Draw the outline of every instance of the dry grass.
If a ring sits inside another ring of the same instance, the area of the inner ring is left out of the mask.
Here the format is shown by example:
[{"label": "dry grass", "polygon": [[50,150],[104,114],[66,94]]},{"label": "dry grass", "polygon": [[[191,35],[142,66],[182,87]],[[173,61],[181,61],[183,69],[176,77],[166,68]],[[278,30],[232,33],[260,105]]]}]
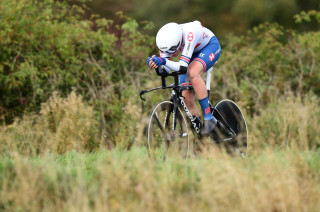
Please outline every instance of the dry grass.
[{"label": "dry grass", "polygon": [[27,115],[21,120],[17,120],[11,125],[0,128],[1,137],[0,138],[0,154],[5,154],[16,151],[25,155],[36,155],[48,152],[61,154],[71,150],[76,150],[80,152],[87,151],[91,151],[100,146],[102,140],[99,136],[99,123],[96,121],[93,108],[84,104],[81,97],[72,92],[67,98],[61,98],[56,92],[46,103],[42,104],[41,110],[39,115]]},{"label": "dry grass", "polygon": [[320,147],[320,109],[319,107],[320,103],[319,99],[314,96],[307,95],[303,98],[293,96],[295,95],[289,93],[287,96],[279,99],[274,103],[269,105],[266,109],[261,111],[259,115],[255,115],[248,123],[250,125],[251,147],[254,149],[265,147],[295,147],[301,150],[312,150]]},{"label": "dry grass", "polygon": [[[86,106],[76,94],[72,94],[66,98],[54,96],[42,106],[41,114],[34,116],[27,116],[11,125],[0,129],[0,148],[1,152],[0,169],[0,211],[187,211],[317,211],[320,207],[320,167],[319,138],[319,100],[308,95],[303,99],[289,95],[269,106],[258,115],[246,118],[249,125],[249,155],[248,159],[231,158],[215,149],[206,153],[204,157],[185,160],[178,158],[171,158],[165,163],[150,161],[144,148],[137,146],[128,151],[119,148],[112,150],[105,150],[97,133],[98,125],[94,117],[92,108]],[[132,130],[142,123],[138,123]]]},{"label": "dry grass", "polygon": [[252,156],[245,160],[240,160],[222,155],[208,159],[196,159],[184,160],[177,158],[172,159],[164,163],[157,163],[149,160],[144,149],[133,148],[129,151],[115,150],[89,154],[72,152],[62,156],[50,155],[39,158],[28,158],[18,155],[11,158],[4,158],[1,163],[0,192],[0,209],[7,211],[146,211],[316,211],[320,206],[319,197],[320,199],[319,160],[319,153],[301,153],[295,150],[275,151],[267,150],[258,156]]}]

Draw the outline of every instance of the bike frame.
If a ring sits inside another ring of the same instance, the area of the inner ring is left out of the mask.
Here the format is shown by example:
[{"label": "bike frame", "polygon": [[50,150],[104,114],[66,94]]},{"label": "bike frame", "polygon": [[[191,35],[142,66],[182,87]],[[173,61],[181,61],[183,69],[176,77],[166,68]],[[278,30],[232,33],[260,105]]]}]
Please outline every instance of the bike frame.
[{"label": "bike frame", "polygon": [[174,78],[175,83],[169,86],[166,86],[166,76],[161,76],[162,80],[162,85],[161,87],[157,87],[149,90],[144,90],[140,91],[140,98],[145,101],[146,101],[142,96],[147,93],[157,90],[162,89],[172,89],[171,98],[170,96],[170,101],[173,102],[173,108],[172,115],[173,113],[172,119],[173,127],[172,131],[175,132],[176,130],[176,115],[178,108],[179,107],[183,109],[191,121],[192,125],[191,129],[197,133],[199,136],[200,134],[200,129],[195,128],[194,120],[189,110],[184,101],[184,97],[182,95],[182,91],[185,90],[192,90],[193,86],[189,85],[185,85],[183,86],[179,85],[179,73],[172,72],[169,76],[173,76]]},{"label": "bike frame", "polygon": [[[179,85],[179,75],[182,73],[176,72],[172,72],[170,73],[165,75],[165,76],[159,74],[157,74],[161,76],[162,81],[162,85],[161,87],[157,87],[149,90],[141,90],[140,93],[140,98],[145,101],[146,101],[142,96],[147,93],[157,90],[162,89],[172,89],[171,98],[170,96],[170,101],[173,102],[173,110],[172,112],[173,114],[172,119],[173,127],[172,131],[175,136],[176,128],[176,115],[178,107],[179,107],[183,110],[190,120],[191,124],[190,129],[199,137],[201,137],[199,127],[197,127],[197,122],[196,124],[195,119],[193,116],[190,112],[184,100],[184,98],[182,94],[182,91],[187,90],[193,90],[193,86],[191,85]],[[209,102],[210,105],[212,110],[214,110],[214,113],[217,119],[219,119],[223,124],[225,126],[231,131],[233,132],[233,131],[229,125],[215,108],[211,106],[211,103]],[[211,75],[213,69],[212,67],[207,71],[206,82],[206,88],[208,93],[208,97],[210,95],[210,91]],[[166,77],[168,76],[173,76],[174,78],[174,84],[170,85],[171,86],[166,86]],[[227,138],[222,140],[216,141],[218,143],[233,140],[233,138]],[[166,120],[166,124],[168,120]]]}]

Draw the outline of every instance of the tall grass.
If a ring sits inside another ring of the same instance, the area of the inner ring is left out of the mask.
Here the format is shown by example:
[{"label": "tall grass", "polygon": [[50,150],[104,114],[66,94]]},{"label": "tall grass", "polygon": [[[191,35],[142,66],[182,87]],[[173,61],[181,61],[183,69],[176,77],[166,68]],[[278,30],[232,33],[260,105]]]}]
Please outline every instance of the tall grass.
[{"label": "tall grass", "polygon": [[247,123],[249,124],[250,144],[253,149],[268,147],[295,147],[301,150],[313,150],[320,147],[320,107],[319,109],[320,101],[316,96],[311,95],[299,96],[297,97],[291,93],[287,93],[286,96],[277,99],[275,102],[268,105],[265,110],[261,110],[259,114],[254,115]]},{"label": "tall grass", "polygon": [[267,150],[259,155],[242,160],[221,155],[210,159],[197,159],[183,160],[175,157],[164,163],[159,163],[148,160],[145,148],[134,148],[129,151],[115,149],[111,151],[104,151],[93,153],[77,153],[73,151],[63,155],[48,154],[42,157],[36,157],[30,158],[19,155],[2,158],[0,168],[0,210],[7,211],[316,211],[320,206],[320,181],[319,177],[320,171],[319,152],[302,153],[291,148],[281,151],[275,151]]},{"label": "tall grass", "polygon": [[48,152],[61,154],[71,150],[77,150],[78,152],[87,151],[91,151],[101,146],[102,138],[99,137],[99,125],[95,118],[93,108],[85,104],[80,96],[78,96],[74,91],[66,98],[62,98],[56,93],[45,103],[42,104],[40,114],[38,115],[25,115],[22,120],[18,119],[12,124],[0,128],[0,154],[10,154],[13,152],[26,155],[38,155]]},{"label": "tall grass", "polygon": [[[249,150],[247,159],[231,158],[221,152],[207,152],[211,154],[185,160],[178,158],[171,158],[165,163],[150,161],[145,148],[141,145],[143,141],[138,129],[134,135],[137,144],[128,151],[123,149],[128,146],[119,146],[111,151],[106,147],[96,132],[99,128],[94,116],[92,108],[83,103],[82,99],[74,92],[64,99],[56,94],[43,105],[39,115],[27,116],[11,125],[0,128],[0,211],[317,211],[320,206],[320,168],[319,135],[319,100],[311,95],[300,98],[290,94],[265,108],[267,109],[251,117],[247,116],[249,131]],[[131,131],[144,124],[138,124]],[[127,111],[128,115],[133,111]]]}]

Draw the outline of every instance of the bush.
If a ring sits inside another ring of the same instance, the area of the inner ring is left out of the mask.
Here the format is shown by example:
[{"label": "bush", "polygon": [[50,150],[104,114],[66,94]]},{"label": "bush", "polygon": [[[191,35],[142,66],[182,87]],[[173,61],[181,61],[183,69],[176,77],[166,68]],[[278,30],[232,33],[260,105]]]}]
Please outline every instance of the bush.
[{"label": "bush", "polygon": [[[128,149],[134,142],[139,141],[143,130],[144,121],[153,105],[159,100],[170,97],[168,92],[160,92],[147,96],[150,101],[141,103],[138,96],[139,89],[146,89],[160,85],[160,80],[146,67],[145,59],[155,50],[153,36],[148,36],[148,30],[153,27],[151,22],[140,23],[119,13],[117,20],[107,20],[94,15],[89,19],[83,19],[84,7],[71,5],[64,1],[45,0],[41,1],[16,1],[5,0],[1,1],[0,44],[0,121],[2,125],[12,124],[17,116],[21,118],[25,114],[37,114],[41,109],[41,103],[46,102],[56,91],[63,97],[67,97],[74,89],[94,111],[94,116],[99,125],[98,140],[104,136],[109,147],[119,144]],[[234,100],[252,116],[263,114],[268,104],[276,104],[281,97],[291,91],[298,99],[311,92],[318,98],[320,94],[320,52],[320,31],[313,31],[300,33],[285,29],[280,25],[267,23],[254,28],[243,36],[231,35],[219,38],[222,44],[222,56],[214,70],[211,97],[213,103],[219,98],[229,98]],[[296,17],[305,20],[314,15],[318,21],[318,12],[312,11]],[[34,119],[27,115],[23,120],[33,123]]]},{"label": "bush", "polygon": [[112,141],[118,133],[120,122],[126,123],[123,117],[123,109],[127,103],[127,95],[122,95],[133,89],[137,93],[142,80],[150,75],[142,73],[146,70],[145,59],[150,51],[151,37],[144,33],[153,25],[148,22],[141,24],[130,18],[120,14],[118,21],[108,20],[94,16],[89,21],[81,18],[84,11],[82,7],[69,4],[65,1],[55,1],[51,0],[37,1],[28,0],[20,2],[6,0],[1,2],[0,45],[0,121],[3,125],[12,123],[15,117],[20,117],[25,113],[36,112],[40,111],[40,104],[44,102],[57,90],[64,98],[74,89],[94,108],[96,117],[100,122],[100,134],[107,135],[109,144],[116,143]]},{"label": "bush", "polygon": [[261,111],[268,103],[276,101],[280,96],[284,95],[289,91],[295,92],[298,96],[302,96],[310,91],[320,96],[320,71],[316,71],[320,69],[320,31],[314,32],[299,33],[285,29],[277,24],[265,24],[255,28],[245,36],[236,37],[230,36],[223,40],[222,55],[216,67],[213,81],[217,83],[212,88],[214,97],[228,97],[242,103],[251,114]]},{"label": "bush", "polygon": [[320,114],[319,103],[320,103],[319,98],[313,95],[307,95],[303,98],[295,96],[291,94],[286,94],[288,95],[279,99],[273,103],[269,104],[267,108],[261,112],[261,114],[255,116],[247,122],[249,124],[250,146],[251,149],[264,149],[268,147],[275,148],[288,148],[286,147],[296,148],[300,150],[313,150],[320,147],[320,137],[319,133],[320,127],[320,122],[319,118]]},{"label": "bush", "polygon": [[80,152],[90,152],[98,148],[103,146],[102,139],[99,132],[99,122],[96,120],[93,108],[84,104],[82,98],[73,91],[67,98],[60,98],[56,92],[46,103],[41,104],[41,110],[39,115],[25,115],[22,120],[16,120],[13,124],[0,128],[0,154],[6,155],[17,152],[24,155],[39,155],[50,152],[61,154],[73,150]]}]

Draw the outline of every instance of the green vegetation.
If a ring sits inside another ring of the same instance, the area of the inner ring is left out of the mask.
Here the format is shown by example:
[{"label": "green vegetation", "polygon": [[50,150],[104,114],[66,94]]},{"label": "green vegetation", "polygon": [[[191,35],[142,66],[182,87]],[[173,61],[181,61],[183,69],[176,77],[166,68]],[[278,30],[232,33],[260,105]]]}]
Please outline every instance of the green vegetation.
[{"label": "green vegetation", "polygon": [[87,1],[86,4],[89,8],[88,14],[93,13],[97,13],[106,18],[115,18],[115,11],[121,11],[138,20],[149,20],[153,21],[156,27],[153,31],[155,34],[157,29],[166,23],[174,21],[180,23],[189,22],[195,19],[199,20],[206,26],[213,30],[220,38],[227,33],[244,34],[247,30],[264,22],[277,22],[287,28],[303,30],[318,29],[318,25],[316,21],[312,20],[307,24],[296,24],[292,18],[294,15],[304,11],[319,9],[320,5],[318,0],[228,0],[221,1],[219,0],[187,0],[177,0],[173,1],[169,0],[163,0],[160,2],[156,0],[150,0],[146,1],[142,0],[95,0],[93,1]]},{"label": "green vegetation", "polygon": [[[149,160],[144,145],[144,128],[148,113],[155,103],[168,97],[169,93],[161,91],[146,96],[148,102],[142,102],[138,96],[138,90],[160,86],[160,80],[145,64],[147,56],[154,52],[154,36],[147,33],[154,25],[149,22],[141,23],[120,13],[115,20],[106,20],[95,15],[88,19],[82,18],[85,12],[82,7],[51,0],[37,1],[25,0],[20,1],[2,0],[0,6],[0,211],[202,211],[315,211],[319,208],[320,188],[320,165],[319,161],[320,134],[320,31],[293,31],[275,23],[265,23],[253,28],[242,36],[229,35],[221,36],[222,56],[214,69],[211,98],[213,102],[221,98],[234,99],[243,109],[249,129],[249,157],[245,160],[229,157],[216,149],[199,157],[186,160],[171,158],[165,163],[159,163]],[[319,11],[311,10],[295,15],[295,21],[301,25],[307,22],[320,23]]]},{"label": "green vegetation", "polygon": [[196,159],[184,160],[177,158],[172,159],[164,163],[156,163],[148,159],[144,148],[134,148],[129,151],[118,150],[104,151],[87,154],[73,151],[63,155],[47,154],[41,157],[25,157],[18,155],[2,158],[0,165],[0,210],[7,211],[214,211],[316,211],[320,206],[319,200],[320,194],[320,181],[318,177],[320,173],[319,152],[301,152],[291,149],[283,151],[274,151],[266,150],[258,155],[252,156],[245,160],[232,159],[223,155],[212,157],[208,159]]},{"label": "green vegetation", "polygon": [[[39,1],[23,1],[19,2],[6,0],[1,2],[0,45],[0,122],[5,123],[11,123],[16,116],[40,110],[40,104],[45,101],[57,90],[64,97],[74,89],[90,104],[94,106],[97,117],[100,121],[103,134],[110,134],[112,140],[114,134],[119,134],[117,130],[120,120],[124,118],[121,113],[128,102],[137,104],[136,92],[141,83],[145,81],[149,75],[145,73],[145,59],[150,52],[151,38],[138,30],[138,25],[136,21],[125,17],[121,17],[121,24],[112,24],[112,21],[103,19],[83,20],[80,17],[83,12],[81,8],[76,6],[70,6],[64,2],[59,2],[51,0]],[[149,28],[148,23],[144,27]]]}]

